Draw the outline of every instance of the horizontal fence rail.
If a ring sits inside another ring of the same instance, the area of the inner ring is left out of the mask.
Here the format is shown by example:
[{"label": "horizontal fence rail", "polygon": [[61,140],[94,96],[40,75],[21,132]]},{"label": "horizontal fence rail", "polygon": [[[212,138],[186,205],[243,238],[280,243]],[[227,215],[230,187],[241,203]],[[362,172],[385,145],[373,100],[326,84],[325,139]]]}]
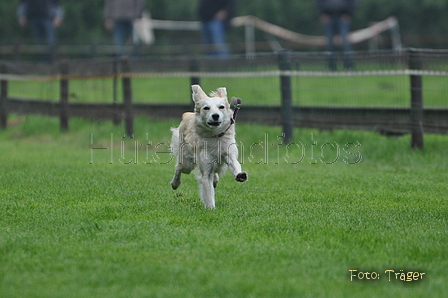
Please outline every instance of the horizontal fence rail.
[{"label": "horizontal fence rail", "polygon": [[[323,129],[347,129],[375,131],[388,136],[401,135],[410,133],[410,108],[367,108],[345,107],[300,107],[294,106],[293,111],[293,127],[301,127]],[[116,105],[105,103],[71,103],[68,107],[68,114],[73,117],[102,120],[110,120],[118,113],[121,118],[125,111],[123,103]],[[9,112],[27,115],[34,114],[59,117],[61,108],[59,102],[30,100],[14,98],[9,98],[8,103]],[[133,103],[133,111],[135,116],[146,116],[152,119],[180,119],[181,114],[192,109],[190,104],[143,104]],[[242,113],[238,113],[238,122],[260,124],[279,125],[283,124],[280,106],[245,106]],[[448,109],[434,108],[424,108],[423,130],[427,133],[448,134]]]},{"label": "horizontal fence rail", "polygon": [[[133,102],[132,79],[162,77],[174,77],[189,78],[190,84],[199,84],[202,78],[250,78],[279,77],[279,105],[271,106],[249,105],[239,115],[238,121],[282,126],[288,141],[292,140],[292,127],[305,127],[323,129],[354,129],[376,131],[385,135],[393,135],[412,134],[412,147],[423,148],[423,133],[448,134],[448,105],[437,108],[424,108],[423,85],[422,77],[448,77],[448,51],[407,49],[400,52],[395,51],[371,53],[354,53],[354,59],[369,61],[380,61],[387,66],[377,69],[364,69],[348,71],[307,70],[325,64],[327,53],[299,53],[284,51],[273,54],[261,54],[249,59],[241,55],[222,60],[196,56],[192,57],[161,58],[150,60],[131,60],[123,59],[64,61],[59,61],[52,63],[32,63],[0,61],[1,98],[0,103],[0,117],[2,127],[6,129],[8,113],[60,116],[61,130],[67,130],[69,126],[69,117],[80,117],[105,120],[111,119],[115,124],[124,121],[126,134],[133,134],[133,116],[148,116],[152,119],[180,118],[181,114],[192,109],[192,105],[187,103],[171,104],[150,104]],[[301,79],[305,78],[370,77],[374,76],[401,76],[409,77],[409,107],[360,107],[293,105],[291,90],[293,83],[290,78]],[[88,103],[70,102],[70,80],[92,80],[105,78],[113,79],[113,100],[108,103]],[[8,81],[59,82],[59,101],[51,100],[34,100],[10,95],[8,91]],[[121,82],[121,97],[117,93],[117,83]],[[123,98],[123,102],[118,102],[117,97]],[[191,94],[185,94],[185,98],[189,98]]]},{"label": "horizontal fence rail", "polygon": [[[361,71],[351,71],[336,73],[325,71],[304,71],[282,70],[235,72],[202,72],[198,71],[174,72],[155,72],[149,71],[145,73],[138,73],[126,72],[118,74],[122,78],[140,78],[163,77],[203,77],[226,78],[268,77],[279,76],[304,77],[344,77],[367,76],[409,76],[413,75],[418,76],[448,76],[448,71],[424,70],[402,69],[404,70],[383,70]],[[43,76],[0,74],[0,80],[23,81],[51,81],[63,79],[93,79],[112,78],[118,75],[116,74],[94,75],[62,75],[62,74]]]}]

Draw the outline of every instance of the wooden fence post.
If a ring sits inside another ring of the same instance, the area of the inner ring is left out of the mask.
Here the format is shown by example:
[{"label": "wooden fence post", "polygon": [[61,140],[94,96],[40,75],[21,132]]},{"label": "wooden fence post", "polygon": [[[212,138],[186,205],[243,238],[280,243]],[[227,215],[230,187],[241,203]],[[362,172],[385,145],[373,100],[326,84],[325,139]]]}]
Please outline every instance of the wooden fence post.
[{"label": "wooden fence post", "polygon": [[[410,115],[411,137],[411,147],[414,148],[423,149],[424,147],[423,115],[423,102],[422,75],[412,75],[412,73],[410,77],[411,91],[411,100]],[[422,70],[422,62],[419,51],[411,48],[409,51],[409,68],[412,70]]]},{"label": "wooden fence post", "polygon": [[117,98],[118,82],[118,69],[119,71],[118,65],[119,63],[118,58],[115,58],[112,63],[113,79],[113,111],[112,122],[114,125],[118,125],[121,121],[121,110],[118,104]]},{"label": "wooden fence post", "polygon": [[[289,143],[292,139],[293,135],[293,116],[292,101],[291,80],[291,76],[280,74],[281,102],[282,126],[283,127],[284,139],[285,143]],[[290,54],[287,50],[279,51],[279,69],[282,71],[286,71],[291,70]]]},{"label": "wooden fence post", "polygon": [[[0,99],[0,124],[2,129],[6,129],[7,127],[7,120],[8,116],[7,107],[8,87],[8,82],[6,79],[2,79],[0,83],[1,92]],[[5,74],[6,74],[6,66],[2,64],[1,68],[1,72],[0,73]]]},{"label": "wooden fence post", "polygon": [[132,98],[132,93],[131,78],[129,74],[130,70],[129,59],[122,59],[122,67],[121,67],[123,75],[122,79],[123,97],[124,110],[125,126],[125,131],[128,137],[132,138],[134,134],[134,126]]},{"label": "wooden fence post", "polygon": [[[200,68],[200,66],[199,61],[197,57],[194,57],[190,59],[189,67],[189,71],[192,72],[199,72]],[[190,79],[189,93],[190,102],[192,105],[192,109],[194,110],[195,105],[191,98],[191,85],[200,85],[200,77],[196,76],[191,76]]]},{"label": "wooden fence post", "polygon": [[69,127],[68,103],[69,93],[69,81],[67,76],[69,72],[69,69],[68,62],[63,60],[59,66],[59,71],[61,76],[60,81],[60,130],[63,131],[67,131]]},{"label": "wooden fence post", "polygon": [[[200,68],[199,61],[197,57],[194,57],[190,59],[189,67],[189,71],[192,72],[199,72]],[[195,76],[191,76],[190,80],[190,84],[193,85],[200,85],[200,77]]]}]

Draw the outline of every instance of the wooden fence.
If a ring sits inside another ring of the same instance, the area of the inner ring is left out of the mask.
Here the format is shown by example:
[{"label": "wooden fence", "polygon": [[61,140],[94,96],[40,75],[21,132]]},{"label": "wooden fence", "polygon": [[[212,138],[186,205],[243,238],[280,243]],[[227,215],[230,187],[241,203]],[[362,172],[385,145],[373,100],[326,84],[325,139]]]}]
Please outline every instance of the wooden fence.
[{"label": "wooden fence", "polygon": [[[293,106],[291,92],[291,77],[290,52],[284,50],[278,54],[278,59],[281,101],[281,106],[250,106],[239,114],[238,121],[245,122],[278,125],[282,125],[287,143],[293,139],[293,127],[303,127],[325,129],[349,129],[377,131],[386,135],[400,135],[410,133],[412,137],[411,146],[416,148],[423,149],[423,137],[424,133],[448,134],[448,108],[423,108],[422,62],[420,51],[409,49],[409,69],[405,73],[409,74],[411,85],[409,93],[411,99],[409,108],[381,108]],[[123,102],[101,103],[69,103],[69,70],[66,64],[61,63],[59,69],[60,101],[31,100],[22,98],[15,98],[8,95],[8,77],[5,73],[5,66],[1,68],[0,124],[3,129],[7,128],[9,113],[26,114],[37,114],[60,117],[60,128],[63,132],[69,129],[69,117],[77,117],[110,120],[117,124],[124,120],[126,134],[132,136],[134,129],[134,117],[144,115],[156,119],[174,118],[178,120],[183,112],[191,110],[191,104],[144,104],[132,102],[132,77],[127,60],[121,60],[121,74],[115,74],[115,78],[122,79]],[[191,84],[200,84],[200,74],[196,59],[191,59],[190,64]],[[109,68],[116,70],[116,65]]]}]

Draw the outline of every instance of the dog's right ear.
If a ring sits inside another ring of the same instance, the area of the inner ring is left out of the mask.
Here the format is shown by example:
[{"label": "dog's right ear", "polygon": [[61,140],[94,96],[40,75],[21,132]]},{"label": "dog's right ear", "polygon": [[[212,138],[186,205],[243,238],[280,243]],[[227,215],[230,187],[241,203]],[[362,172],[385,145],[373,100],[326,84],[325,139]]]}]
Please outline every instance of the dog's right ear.
[{"label": "dog's right ear", "polygon": [[193,85],[191,86],[192,90],[192,98],[195,103],[197,103],[201,101],[202,99],[206,99],[208,97],[199,85]]}]

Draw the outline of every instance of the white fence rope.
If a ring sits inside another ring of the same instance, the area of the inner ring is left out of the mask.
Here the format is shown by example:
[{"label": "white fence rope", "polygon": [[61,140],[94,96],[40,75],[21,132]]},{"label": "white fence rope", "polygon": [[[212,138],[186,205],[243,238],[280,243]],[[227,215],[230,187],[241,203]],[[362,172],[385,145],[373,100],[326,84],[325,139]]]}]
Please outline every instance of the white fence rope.
[{"label": "white fence rope", "polygon": [[[301,34],[268,22],[252,15],[235,17],[231,21],[231,26],[238,27],[250,25],[260,30],[265,32],[292,42],[310,46],[325,46],[326,40],[324,36],[313,36]],[[349,39],[351,43],[359,43],[374,37],[385,31],[393,29],[398,26],[398,20],[394,17],[390,17],[369,27],[351,32],[349,35]],[[152,25],[154,29],[173,30],[196,31],[200,30],[201,26],[201,23],[197,21],[182,21],[162,20],[152,19]],[[339,37],[336,42],[341,43]]]},{"label": "white fence rope", "polygon": [[117,77],[142,78],[159,77],[202,77],[225,78],[250,78],[280,76],[305,77],[344,77],[367,76],[408,76],[412,75],[419,76],[437,76],[444,77],[448,76],[448,71],[419,70],[405,69],[400,70],[382,70],[360,71],[345,71],[339,72],[317,71],[298,71],[292,70],[288,71],[274,70],[270,71],[238,72],[183,72],[179,71],[173,72],[158,72],[130,73],[121,73],[106,75],[90,75],[81,76],[59,75],[45,75],[41,76],[35,75],[24,75],[0,74],[0,80],[21,81],[48,81],[64,79],[99,79]]}]

